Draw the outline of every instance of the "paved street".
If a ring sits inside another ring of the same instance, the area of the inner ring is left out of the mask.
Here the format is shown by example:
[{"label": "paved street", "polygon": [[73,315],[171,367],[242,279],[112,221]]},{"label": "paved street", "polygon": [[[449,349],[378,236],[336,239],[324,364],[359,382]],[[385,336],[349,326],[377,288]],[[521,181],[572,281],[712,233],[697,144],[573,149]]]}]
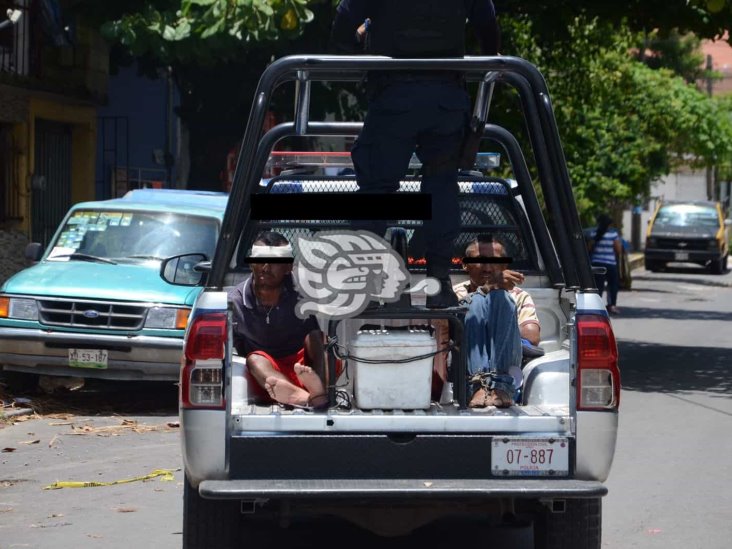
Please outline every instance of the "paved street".
[{"label": "paved street", "polygon": [[[98,385],[100,392],[94,391],[95,383],[83,394],[70,393],[63,405],[56,399],[35,398],[34,404],[43,416],[22,418],[16,423],[0,430],[0,548],[149,548],[172,549],[181,547],[182,479],[177,419],[177,394],[174,385],[132,384],[116,390],[108,384]],[[143,477],[158,469],[172,471],[173,480],[166,480],[163,476],[113,485],[77,488],[44,489],[57,482],[76,481],[106,483]]]},{"label": "paved street", "polygon": [[[727,370],[732,360],[732,274],[713,276],[694,269],[672,269],[665,273],[654,274],[636,270],[633,289],[619,294],[620,315],[612,320],[620,348],[623,385],[619,440],[604,505],[604,547],[649,549],[692,547],[726,549],[732,536],[732,496],[725,487],[731,477],[732,387]],[[181,547],[182,490],[175,387],[131,384],[94,393],[68,395],[63,404],[36,401],[44,416],[26,419],[0,429],[0,549],[57,547],[127,549],[131,546],[170,549]],[[172,471],[173,481],[160,477],[104,486],[43,490],[57,481],[89,481],[105,483],[142,477],[160,469]],[[531,537],[525,530],[507,531],[483,529],[480,538],[504,541],[517,549],[531,548]],[[428,539],[451,539],[445,531]]]}]

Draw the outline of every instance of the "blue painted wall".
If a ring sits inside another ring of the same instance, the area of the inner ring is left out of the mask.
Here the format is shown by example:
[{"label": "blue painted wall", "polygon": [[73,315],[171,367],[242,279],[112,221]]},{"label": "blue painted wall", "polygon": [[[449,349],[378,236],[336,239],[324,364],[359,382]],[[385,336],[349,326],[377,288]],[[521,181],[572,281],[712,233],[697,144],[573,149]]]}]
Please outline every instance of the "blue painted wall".
[{"label": "blue painted wall", "polygon": [[[107,105],[98,109],[96,180],[96,194],[98,199],[106,199],[120,193],[121,184],[114,188],[111,172],[114,168],[129,167],[130,179],[154,179],[166,181],[166,164],[157,164],[153,157],[153,150],[165,151],[167,124],[168,85],[164,77],[153,79],[138,75],[136,66],[120,68],[118,73],[110,76]],[[178,118],[173,110],[171,124],[171,137],[170,150],[174,164],[171,170],[171,181],[175,182],[175,172],[178,126]],[[179,105],[179,96],[174,86],[173,95],[173,109]]]}]

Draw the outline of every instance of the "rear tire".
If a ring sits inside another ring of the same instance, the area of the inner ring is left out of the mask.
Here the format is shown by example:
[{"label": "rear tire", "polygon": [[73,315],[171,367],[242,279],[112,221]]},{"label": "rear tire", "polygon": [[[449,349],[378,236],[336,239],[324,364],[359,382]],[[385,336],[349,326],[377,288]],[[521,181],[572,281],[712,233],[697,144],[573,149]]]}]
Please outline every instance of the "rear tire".
[{"label": "rear tire", "polygon": [[241,519],[241,503],[237,500],[211,500],[202,498],[199,494],[197,489],[192,487],[186,477],[184,485],[183,524],[183,549],[224,549],[237,547],[241,545],[240,531]]},{"label": "rear tire", "polygon": [[601,549],[601,529],[602,515],[600,498],[592,499],[565,499],[566,508],[564,513],[555,513],[546,508],[535,518],[534,541],[535,549]]}]

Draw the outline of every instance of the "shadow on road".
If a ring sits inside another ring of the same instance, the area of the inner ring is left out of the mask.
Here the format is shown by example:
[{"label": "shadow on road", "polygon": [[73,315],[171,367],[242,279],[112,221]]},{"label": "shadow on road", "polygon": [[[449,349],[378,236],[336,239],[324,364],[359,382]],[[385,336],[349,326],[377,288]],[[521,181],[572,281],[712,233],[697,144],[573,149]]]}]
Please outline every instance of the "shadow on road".
[{"label": "shadow on road", "polygon": [[[644,392],[671,393],[691,391],[705,391],[711,396],[723,398],[732,398],[732,378],[729,374],[729,366],[732,362],[732,349],[711,347],[687,347],[653,344],[631,341],[618,341],[620,357],[621,381],[624,390]],[[727,314],[727,320],[732,319]]]},{"label": "shadow on road", "polygon": [[38,415],[69,414],[84,416],[121,415],[150,416],[161,416],[178,415],[178,386],[171,382],[108,381],[87,379],[82,388],[73,391],[59,390],[49,395],[37,388],[10,395],[5,395],[4,399],[14,398],[17,404],[19,398],[23,406],[30,408]]},{"label": "shadow on road", "polygon": [[[732,312],[707,310],[696,311],[685,309],[657,308],[643,308],[628,306],[620,306],[622,319],[655,319],[678,320],[686,320],[691,321],[700,320],[732,322]],[[699,298],[690,298],[685,301],[699,301]]]}]

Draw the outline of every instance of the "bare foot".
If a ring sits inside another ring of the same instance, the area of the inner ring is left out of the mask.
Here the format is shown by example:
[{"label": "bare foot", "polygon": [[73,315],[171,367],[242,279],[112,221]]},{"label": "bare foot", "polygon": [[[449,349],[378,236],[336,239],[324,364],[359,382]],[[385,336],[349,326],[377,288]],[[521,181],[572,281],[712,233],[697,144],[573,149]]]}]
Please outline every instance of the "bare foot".
[{"label": "bare foot", "polygon": [[310,400],[309,404],[315,408],[326,405],[328,401],[325,388],[320,378],[314,370],[309,366],[299,363],[295,363],[293,368],[298,378],[305,388],[310,394]]},{"label": "bare foot", "polygon": [[307,406],[309,401],[310,395],[307,391],[296,386],[287,380],[271,376],[266,378],[264,387],[272,399],[280,403],[299,406]]}]

